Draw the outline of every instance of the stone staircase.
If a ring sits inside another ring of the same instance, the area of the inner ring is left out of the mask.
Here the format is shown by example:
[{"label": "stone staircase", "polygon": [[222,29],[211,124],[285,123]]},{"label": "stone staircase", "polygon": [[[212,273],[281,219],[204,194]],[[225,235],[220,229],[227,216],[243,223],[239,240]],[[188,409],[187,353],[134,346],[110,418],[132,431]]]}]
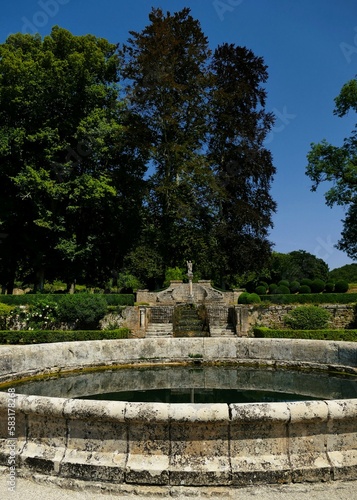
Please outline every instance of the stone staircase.
[{"label": "stone staircase", "polygon": [[204,328],[204,321],[200,318],[198,310],[195,306],[191,305],[180,306],[176,311],[176,317],[174,329],[174,336],[179,337],[196,337],[207,336],[207,333]]},{"label": "stone staircase", "polygon": [[222,336],[227,337],[231,337],[236,336],[235,330],[233,324],[231,323],[226,323],[224,324],[216,324],[210,325],[210,336],[213,337],[220,337]]},{"label": "stone staircase", "polygon": [[173,324],[171,323],[149,323],[149,324],[146,331],[146,337],[171,337],[173,334]]}]

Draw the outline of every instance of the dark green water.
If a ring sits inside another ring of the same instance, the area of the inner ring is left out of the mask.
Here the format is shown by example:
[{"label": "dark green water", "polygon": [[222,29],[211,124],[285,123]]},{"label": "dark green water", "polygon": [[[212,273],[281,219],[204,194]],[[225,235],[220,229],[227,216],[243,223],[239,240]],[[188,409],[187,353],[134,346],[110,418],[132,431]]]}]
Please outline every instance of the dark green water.
[{"label": "dark green water", "polygon": [[150,368],[134,368],[108,369],[90,372],[47,377],[14,385],[17,393],[55,397],[100,400],[111,400],[137,402],[192,403],[242,403],[265,402],[283,402],[309,400],[357,398],[357,377],[320,372],[265,368],[258,368],[235,366],[202,366],[198,367],[157,366]]}]

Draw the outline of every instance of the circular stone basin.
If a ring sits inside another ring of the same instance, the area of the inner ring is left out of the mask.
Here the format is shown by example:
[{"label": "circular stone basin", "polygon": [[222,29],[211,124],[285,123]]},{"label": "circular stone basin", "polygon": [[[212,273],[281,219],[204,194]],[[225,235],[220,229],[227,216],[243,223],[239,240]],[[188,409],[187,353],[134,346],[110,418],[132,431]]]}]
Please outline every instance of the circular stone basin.
[{"label": "circular stone basin", "polygon": [[[177,339],[173,338],[75,342],[18,346],[1,346],[0,367],[0,383],[4,384],[0,393],[0,464],[8,467],[9,459],[15,456],[18,472],[44,473],[63,478],[125,484],[190,485],[228,485],[233,487],[256,483],[280,483],[345,479],[357,479],[357,399],[355,395],[355,377],[357,373],[357,345],[353,343],[272,339],[224,338]],[[116,388],[128,390],[136,387],[140,380],[132,366],[156,365],[154,371],[141,371],[143,388],[178,389],[172,378],[177,371],[177,364],[191,365],[180,377],[179,388],[194,390],[200,388],[211,391],[217,388],[212,380],[213,366],[206,372],[200,364],[218,363],[225,365],[219,377],[219,390],[236,390],[266,392],[267,388],[284,395],[284,402],[251,402],[185,403],[88,400],[75,398],[91,395],[116,392]],[[22,394],[26,387],[16,383],[32,376],[38,377],[33,387],[47,386],[48,395]],[[8,417],[15,406],[16,432],[9,442]],[[87,372],[101,366],[107,368],[89,385]],[[74,371],[79,372],[63,390],[62,384],[71,377],[53,378],[57,374],[68,374]],[[291,381],[282,382],[281,374],[293,369]],[[299,384],[299,400],[293,394]]]}]

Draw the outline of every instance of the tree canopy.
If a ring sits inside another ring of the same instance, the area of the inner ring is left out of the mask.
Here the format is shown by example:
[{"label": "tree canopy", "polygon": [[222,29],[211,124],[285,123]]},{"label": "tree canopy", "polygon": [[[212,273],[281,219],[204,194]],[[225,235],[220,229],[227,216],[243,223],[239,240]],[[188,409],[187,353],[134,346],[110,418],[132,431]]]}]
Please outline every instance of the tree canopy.
[{"label": "tree canopy", "polygon": [[131,32],[128,41],[120,47],[94,35],[76,36],[56,26],[48,36],[22,34],[10,35],[0,48],[0,232],[7,237],[1,240],[0,283],[11,291],[15,279],[43,285],[44,278],[103,285],[112,277],[134,275],[138,281],[151,287],[162,285],[167,269],[184,267],[186,260],[193,260],[197,276],[213,279],[224,286],[234,284],[236,274],[263,267],[272,251],[268,235],[276,205],[269,192],[275,170],[270,153],[264,146],[264,140],[273,125],[274,117],[265,111],[267,68],[263,60],[245,47],[223,44],[212,51],[198,21],[185,8],[173,14],[153,8],[147,26],[140,32]]},{"label": "tree canopy", "polygon": [[[319,143],[313,143],[308,154],[308,164],[306,173],[312,181],[312,192],[323,182],[331,183],[325,194],[326,204],[331,207],[336,204],[346,207],[348,213],[343,221],[342,237],[338,243],[337,248],[346,252],[351,259],[357,259],[357,142],[357,128],[355,128],[350,137],[346,138],[341,146],[334,146],[323,140]],[[344,85],[335,100],[335,107],[334,114],[340,117],[345,116],[350,110],[357,113],[357,77]]]}]

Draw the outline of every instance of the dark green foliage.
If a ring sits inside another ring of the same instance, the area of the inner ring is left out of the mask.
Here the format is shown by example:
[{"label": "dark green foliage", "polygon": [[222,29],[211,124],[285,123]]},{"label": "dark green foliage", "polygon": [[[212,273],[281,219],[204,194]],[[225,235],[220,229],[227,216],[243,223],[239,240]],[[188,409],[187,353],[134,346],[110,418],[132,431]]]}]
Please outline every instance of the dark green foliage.
[{"label": "dark green foliage", "polygon": [[326,329],[312,330],[281,330],[264,327],[254,327],[254,336],[258,338],[274,338],[297,339],[325,340],[332,341],[338,341],[357,342],[357,330],[330,330]]},{"label": "dark green foliage", "polygon": [[300,283],[302,285],[303,285],[311,287],[312,281],[314,280],[307,278],[303,278]]},{"label": "dark green foliage", "polygon": [[19,330],[15,331],[0,331],[0,344],[23,344],[46,343],[61,342],[99,340],[110,339],[124,339],[129,337],[130,330],[126,328],[121,328],[116,330],[98,330],[92,331],[88,330],[80,331],[49,331],[43,330],[23,331]]},{"label": "dark green foliage", "polygon": [[289,287],[289,281],[287,280],[281,280],[278,282],[278,286],[282,286]]},{"label": "dark green foliage", "polygon": [[269,285],[269,291],[270,293],[274,293],[274,292],[278,287],[278,285],[274,283],[273,283]]},{"label": "dark green foliage", "polygon": [[295,280],[296,281],[292,281],[289,286],[291,294],[292,293],[298,293],[300,289],[300,284],[299,282]]},{"label": "dark green foliage", "polygon": [[247,304],[247,299],[249,295],[249,292],[243,292],[243,293],[239,295],[238,300],[238,304]]},{"label": "dark green foliage", "polygon": [[267,288],[264,286],[258,286],[257,288],[256,286],[255,292],[256,294],[261,295],[265,295],[267,291]]},{"label": "dark green foliage", "polygon": [[311,293],[311,289],[310,286],[306,285],[307,284],[303,284],[300,286],[299,293],[302,294],[307,294]]},{"label": "dark green foliage", "polygon": [[349,304],[357,302],[357,293],[340,293],[342,294],[335,293],[313,294],[300,294],[281,295],[277,295],[271,294],[272,295],[261,296],[261,300],[265,302],[269,302],[283,304],[292,304],[296,303],[305,304],[309,303],[314,304]]},{"label": "dark green foliage", "polygon": [[280,285],[272,292],[274,295],[279,294],[284,294],[282,295],[290,294],[290,288],[289,290],[288,286]]},{"label": "dark green foliage", "polygon": [[132,143],[133,126],[128,123],[129,114],[120,100],[118,82],[119,61],[117,45],[92,35],[76,36],[55,25],[46,37],[19,33],[10,35],[0,47],[0,121],[2,125],[0,135],[0,206],[2,229],[8,236],[1,245],[0,271],[2,284],[12,293],[14,278],[27,283],[33,283],[42,291],[45,281],[60,278],[68,284],[84,282],[91,285],[106,283],[117,266],[121,266],[124,256],[133,245],[141,225],[141,213],[145,169],[142,153],[137,155],[137,145]]},{"label": "dark green foliage", "polygon": [[249,270],[259,272],[270,257],[271,245],[268,239],[269,228],[272,224],[272,215],[277,207],[270,194],[270,185],[275,172],[271,152],[264,147],[264,139],[272,128],[274,121],[274,116],[265,109],[267,95],[264,86],[268,78],[267,67],[262,59],[246,48],[224,43],[215,50],[210,67],[212,78],[212,90],[209,103],[210,113],[208,124],[208,160],[216,174],[216,179],[218,190],[214,193],[216,205],[216,216],[213,233],[218,244],[217,255],[218,273],[229,282],[235,274],[241,274]]},{"label": "dark green foliage", "polygon": [[[308,164],[306,171],[312,182],[311,190],[315,191],[322,182],[328,182],[329,187],[325,195],[326,204],[331,207],[335,205],[346,207],[347,214],[343,222],[342,239],[337,243],[337,248],[346,252],[351,259],[357,259],[357,206],[356,160],[357,154],[356,127],[352,132],[350,137],[345,138],[341,146],[335,146],[323,140],[319,143],[313,143],[307,156]],[[351,111],[357,112],[357,77],[343,85],[340,93],[335,99],[335,108],[334,113],[340,117],[346,116]]]},{"label": "dark green foliage", "polygon": [[266,288],[266,291],[269,287],[269,284],[265,281],[259,281],[258,284],[258,286],[262,286]]},{"label": "dark green foliage", "polygon": [[272,254],[269,265],[271,280],[278,283],[281,280],[288,280],[289,282],[297,280],[302,284],[302,280],[305,278],[313,279],[318,278],[326,281],[328,274],[328,265],[323,260],[318,258],[314,255],[302,250],[298,250],[285,254],[274,252]]},{"label": "dark green foliage", "polygon": [[14,306],[9,305],[1,303],[0,304],[0,330],[2,329],[6,329],[8,318],[9,318],[11,313],[14,308]]},{"label": "dark green foliage", "polygon": [[344,280],[340,280],[335,283],[335,292],[338,293],[345,293],[347,292],[349,288],[349,283]]},{"label": "dark green foliage", "polygon": [[357,283],[357,263],[355,264],[348,264],[339,268],[337,268],[329,272],[329,281],[334,282],[341,280],[345,280],[349,283]]},{"label": "dark green foliage", "polygon": [[331,293],[335,290],[334,289],[335,286],[333,282],[327,282],[325,286],[325,293]]},{"label": "dark green foliage", "polygon": [[247,301],[246,303],[249,304],[256,304],[261,302],[261,300],[260,296],[255,293],[250,293],[252,294],[248,294]]},{"label": "dark green foliage", "polygon": [[132,294],[104,294],[103,297],[107,303],[108,305],[133,306],[134,304],[134,295]]},{"label": "dark green foliage", "polygon": [[327,311],[317,306],[312,305],[310,306],[300,306],[293,310],[288,314],[284,318],[284,323],[289,326],[293,329],[304,330],[309,330],[322,329],[326,328],[328,322],[331,318],[331,314]]},{"label": "dark green foliage", "polygon": [[318,279],[314,279],[311,284],[311,292],[314,293],[320,293],[324,291],[325,287],[325,282],[320,279],[316,278]]},{"label": "dark green foliage", "polygon": [[63,322],[74,323],[76,329],[95,329],[98,325],[99,320],[102,319],[107,311],[107,303],[103,295],[86,294],[82,294],[77,296],[71,295],[65,295],[58,303],[58,307],[57,314],[59,321]]}]

